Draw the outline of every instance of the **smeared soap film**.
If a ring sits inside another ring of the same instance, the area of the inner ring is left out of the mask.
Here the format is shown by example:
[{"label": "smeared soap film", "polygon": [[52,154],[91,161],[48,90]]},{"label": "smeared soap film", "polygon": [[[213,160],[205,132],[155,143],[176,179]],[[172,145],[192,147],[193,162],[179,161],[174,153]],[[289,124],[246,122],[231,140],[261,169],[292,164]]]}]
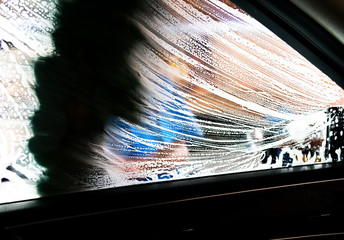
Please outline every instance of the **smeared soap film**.
[{"label": "smeared soap film", "polygon": [[[127,124],[143,131],[150,131],[151,139],[139,137],[126,129],[115,129],[109,125],[105,132],[120,131],[121,138],[110,137],[110,143],[100,142],[97,150],[112,163],[104,165],[114,180],[113,186],[180,178],[194,177],[327,162],[334,159],[328,154],[331,125],[334,120],[328,108],[343,103],[343,90],[330,79],[274,34],[229,1],[148,0],[143,10],[132,17],[147,38],[145,43],[132,50],[131,65],[139,73],[144,89],[139,93],[142,100],[142,122],[138,125]],[[26,145],[31,135],[29,120],[38,104],[32,89],[35,83],[31,64],[37,57],[51,54],[53,50],[50,34],[54,26],[53,18],[56,2],[45,0],[1,0],[0,6],[0,178],[5,183],[9,182],[33,186],[42,171],[28,151]],[[145,161],[136,161],[138,155],[131,156],[131,161],[125,158],[117,149],[139,153],[150,150],[179,149],[180,155],[171,155],[166,151]],[[11,186],[13,196],[3,194],[8,185],[0,183],[1,201],[10,201],[34,197],[35,193]],[[132,143],[140,142],[146,144],[144,149]],[[183,146],[187,146],[188,156],[183,155]],[[181,125],[189,131],[178,131]],[[162,131],[166,140],[160,140]],[[13,193],[20,192],[20,196]]]},{"label": "smeared soap film", "polygon": [[[146,102],[142,107],[146,115],[142,116],[142,122],[149,121],[148,125],[144,124],[139,126],[157,134],[163,134],[159,122],[159,106],[166,100],[161,100],[169,94],[169,100],[178,95],[195,117],[204,134],[201,138],[184,133],[176,134],[171,142],[181,140],[186,142],[189,152],[187,160],[178,163],[175,168],[180,172],[172,177],[201,176],[316,163],[330,161],[325,156],[325,142],[326,129],[329,125],[326,112],[329,106],[343,104],[343,90],[302,56],[257,21],[232,4],[226,4],[220,1],[186,1],[164,0],[160,1],[149,1],[144,11],[137,15],[136,20],[149,42],[133,51],[132,64],[141,75],[143,83],[151,91],[142,93]],[[109,127],[115,145],[105,145],[105,150],[112,152],[108,156],[116,162],[116,159],[128,159],[123,149],[129,152],[145,152],[145,146],[161,149],[168,148],[165,141],[157,138],[140,145],[135,143],[146,140],[131,130],[136,126],[119,129],[111,123]],[[169,170],[164,167],[154,167],[157,162],[170,162],[171,156],[165,157],[157,156],[142,163],[135,161],[143,155],[130,156],[128,165],[142,165],[133,171],[124,170],[142,178],[158,179],[159,175]],[[171,115],[170,120],[172,126],[185,123],[181,120],[175,120]],[[173,84],[164,87],[166,76]],[[166,88],[172,88],[168,94]]]}]

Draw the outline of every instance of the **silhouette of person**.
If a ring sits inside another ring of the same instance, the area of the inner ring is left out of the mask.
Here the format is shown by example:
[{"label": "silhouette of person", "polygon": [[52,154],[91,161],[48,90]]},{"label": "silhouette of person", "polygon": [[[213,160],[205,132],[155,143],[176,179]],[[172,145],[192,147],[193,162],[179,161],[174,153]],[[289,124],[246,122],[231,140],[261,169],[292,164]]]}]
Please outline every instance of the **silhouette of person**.
[{"label": "silhouette of person", "polygon": [[93,158],[95,154],[90,146],[101,135],[109,117],[114,115],[130,121],[136,121],[137,114],[136,91],[141,87],[136,73],[131,69],[127,58],[133,46],[144,39],[142,35],[131,19],[132,14],[139,9],[140,5],[138,0],[117,1],[107,0],[96,1],[90,0],[59,0],[57,4],[58,11],[55,21],[55,29],[51,35],[56,51],[50,56],[42,57],[35,62],[34,68],[36,80],[35,90],[39,103],[39,108],[35,113],[31,121],[33,136],[28,143],[28,147],[38,163],[46,169],[44,176],[38,185],[39,191],[43,194],[50,191],[63,190],[73,190],[92,187],[104,184],[105,178],[99,177],[99,182],[95,181],[95,175],[103,176],[102,169],[94,166]]}]

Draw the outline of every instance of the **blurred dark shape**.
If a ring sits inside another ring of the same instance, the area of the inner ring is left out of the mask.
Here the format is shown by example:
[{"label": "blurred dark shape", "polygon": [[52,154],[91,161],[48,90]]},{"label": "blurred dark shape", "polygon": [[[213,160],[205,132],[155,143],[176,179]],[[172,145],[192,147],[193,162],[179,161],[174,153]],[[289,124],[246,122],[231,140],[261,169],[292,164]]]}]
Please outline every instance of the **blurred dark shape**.
[{"label": "blurred dark shape", "polygon": [[282,166],[285,167],[292,166],[293,160],[293,158],[291,157],[289,152],[285,152],[283,155]]},{"label": "blurred dark shape", "polygon": [[270,148],[265,151],[264,159],[262,161],[263,164],[266,164],[269,157],[271,156],[271,164],[275,164],[276,162],[277,157],[278,159],[278,150],[280,149],[276,148]]},{"label": "blurred dark shape", "polygon": [[102,170],[94,168],[91,157],[94,153],[89,145],[93,142],[102,134],[106,121],[110,116],[115,115],[135,122],[137,113],[137,99],[136,91],[140,86],[137,75],[130,67],[128,61],[128,56],[133,46],[144,39],[130,17],[140,8],[139,0],[114,1],[108,0],[60,0],[57,5],[56,27],[52,35],[55,51],[53,55],[40,58],[35,64],[36,85],[35,90],[40,104],[31,121],[34,136],[29,140],[29,148],[38,163],[46,169],[44,178],[39,185],[39,190],[43,192],[49,189],[57,189],[64,190],[84,187],[93,181],[89,175]]},{"label": "blurred dark shape", "polygon": [[327,140],[326,145],[325,158],[329,158],[329,156],[330,156],[333,162],[343,161],[344,159],[344,144],[343,146],[344,138],[344,107],[342,106],[336,106],[332,107],[327,108],[327,120],[328,124],[327,129]]}]

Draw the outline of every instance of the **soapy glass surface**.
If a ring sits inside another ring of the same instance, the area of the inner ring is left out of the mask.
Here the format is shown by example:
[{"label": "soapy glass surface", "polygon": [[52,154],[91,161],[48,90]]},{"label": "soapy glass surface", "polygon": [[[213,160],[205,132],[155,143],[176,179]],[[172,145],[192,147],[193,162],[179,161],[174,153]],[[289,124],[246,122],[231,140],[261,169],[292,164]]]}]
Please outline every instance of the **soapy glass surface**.
[{"label": "soapy glass surface", "polygon": [[[327,128],[331,122],[325,112],[328,107],[343,104],[343,90],[323,73],[268,29],[230,2],[213,1],[162,0],[148,2],[143,10],[132,17],[148,41],[132,49],[130,64],[139,73],[143,88],[139,94],[142,100],[140,122],[136,124],[115,119],[105,127],[103,140],[96,143],[98,153],[113,164],[108,171],[111,181],[104,183],[104,188],[121,186],[172,179],[182,179],[187,178],[328,162],[333,160],[325,154]],[[54,27],[55,2],[51,0],[33,0],[0,1],[0,178],[0,203],[38,197],[34,186],[45,170],[35,162],[27,147],[27,140],[31,137],[30,118],[39,105],[33,90],[35,79],[33,72],[34,61],[41,56],[48,56],[54,50],[50,35]],[[124,128],[118,127],[118,121],[124,122]]]}]

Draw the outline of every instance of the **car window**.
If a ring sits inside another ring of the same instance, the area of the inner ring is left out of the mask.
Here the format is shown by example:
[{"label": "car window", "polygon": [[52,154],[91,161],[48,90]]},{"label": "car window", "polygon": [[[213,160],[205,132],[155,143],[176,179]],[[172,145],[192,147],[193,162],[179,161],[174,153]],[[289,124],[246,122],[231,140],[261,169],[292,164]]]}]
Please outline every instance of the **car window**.
[{"label": "car window", "polygon": [[[343,116],[344,92],[338,85],[272,32],[229,1],[212,1],[164,0],[146,1],[138,11],[130,12],[128,21],[139,31],[142,38],[130,47],[124,62],[111,61],[122,50],[110,41],[121,39],[122,34],[113,39],[112,25],[108,22],[92,25],[97,19],[80,24],[90,28],[84,38],[64,40],[70,48],[64,51],[54,34],[62,14],[56,15],[59,1],[47,0],[30,0],[26,1],[0,1],[0,88],[0,148],[0,201],[5,202],[37,197],[46,194],[42,189],[50,188],[54,191],[96,189],[162,181],[312,164],[320,164],[342,160]],[[100,130],[86,139],[82,137],[89,125],[90,114],[99,114],[92,108],[102,108],[117,106],[113,114],[107,116]],[[92,75],[96,71],[104,77],[116,75],[119,64],[123,64],[124,79],[113,78],[117,85],[116,91],[111,92],[112,83],[97,83],[86,92],[82,92],[87,82],[79,76]],[[121,99],[121,92],[127,90],[128,78],[136,78],[139,83],[133,94],[137,108],[133,120],[124,113],[128,111],[127,100],[111,102],[111,98]],[[27,144],[34,138],[39,146],[44,146],[45,155],[32,151]],[[70,92],[62,104],[61,78],[67,81]],[[53,109],[55,115],[49,115],[45,122],[34,121]],[[38,78],[45,78],[52,87],[37,84]],[[78,71],[72,70],[63,63],[71,61]],[[106,30],[104,34],[98,31],[100,25]],[[69,119],[79,118],[78,122],[72,123]],[[37,191],[39,184],[48,184]],[[82,4],[86,10],[89,0]],[[74,36],[80,36],[84,33],[77,32]],[[66,72],[74,77],[68,78]]]}]

